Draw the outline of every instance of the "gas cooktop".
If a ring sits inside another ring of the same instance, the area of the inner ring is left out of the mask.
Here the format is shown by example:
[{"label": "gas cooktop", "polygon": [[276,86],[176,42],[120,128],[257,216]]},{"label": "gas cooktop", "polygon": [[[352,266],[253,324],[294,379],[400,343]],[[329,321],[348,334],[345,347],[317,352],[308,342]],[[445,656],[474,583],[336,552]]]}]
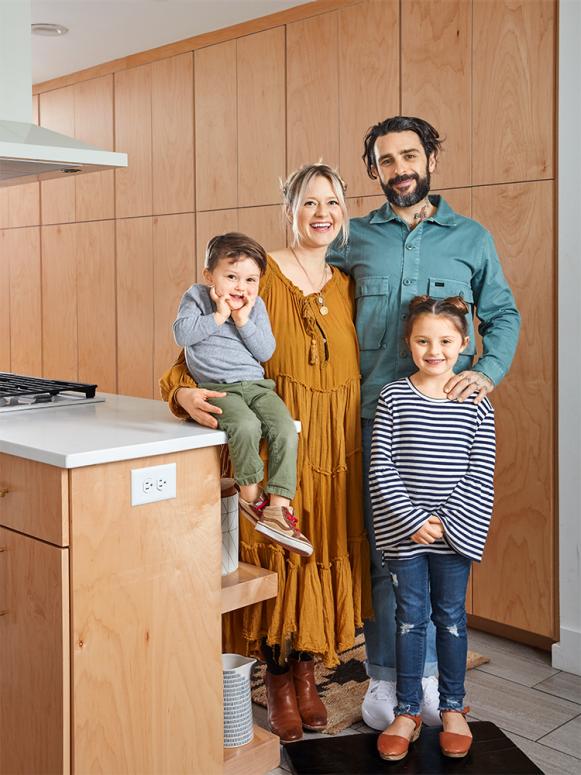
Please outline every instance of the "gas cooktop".
[{"label": "gas cooktop", "polygon": [[103,402],[105,398],[96,396],[97,385],[46,379],[10,373],[0,372],[0,412],[15,411],[30,409],[41,409],[75,405],[84,405],[88,403]]}]

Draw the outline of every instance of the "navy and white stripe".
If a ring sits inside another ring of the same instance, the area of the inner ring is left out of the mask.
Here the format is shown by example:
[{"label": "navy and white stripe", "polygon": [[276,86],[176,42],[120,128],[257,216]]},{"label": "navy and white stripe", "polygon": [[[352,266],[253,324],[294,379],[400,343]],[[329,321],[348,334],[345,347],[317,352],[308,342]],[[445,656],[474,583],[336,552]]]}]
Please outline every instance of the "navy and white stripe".
[{"label": "navy and white stripe", "polygon": [[[482,556],[492,514],[495,453],[494,409],[487,398],[476,406],[473,396],[461,403],[423,396],[406,377],[386,385],[380,393],[374,422],[369,481],[377,548],[387,557],[402,559],[423,552],[458,553],[479,562]],[[415,544],[410,538],[433,513],[439,517],[444,527],[444,538],[429,545]]]}]

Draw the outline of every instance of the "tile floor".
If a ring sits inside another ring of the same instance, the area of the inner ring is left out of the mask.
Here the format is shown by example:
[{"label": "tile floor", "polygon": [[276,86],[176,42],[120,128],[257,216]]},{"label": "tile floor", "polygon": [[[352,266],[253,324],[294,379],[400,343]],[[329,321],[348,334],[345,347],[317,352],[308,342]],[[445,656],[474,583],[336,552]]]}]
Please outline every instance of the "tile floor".
[{"label": "tile floor", "polygon": [[[471,708],[470,720],[490,720],[498,725],[546,775],[581,775],[581,677],[557,670],[550,665],[550,654],[471,629],[468,647],[491,658],[489,663],[468,672],[467,679],[467,701]],[[254,705],[255,722],[266,727],[266,714],[263,708]],[[374,732],[361,722],[339,734]],[[268,775],[288,775],[289,769],[283,753],[280,767],[271,771]],[[313,733],[305,733],[306,738],[320,736]]]}]

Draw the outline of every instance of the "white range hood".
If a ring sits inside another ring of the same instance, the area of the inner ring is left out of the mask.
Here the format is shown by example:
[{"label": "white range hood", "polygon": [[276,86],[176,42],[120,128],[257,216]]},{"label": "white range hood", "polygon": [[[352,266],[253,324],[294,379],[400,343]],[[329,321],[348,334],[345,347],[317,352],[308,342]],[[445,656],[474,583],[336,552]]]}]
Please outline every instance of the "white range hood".
[{"label": "white range hood", "polygon": [[[30,0],[0,0],[0,186],[12,185],[53,178],[64,178],[71,175],[127,167],[127,154],[102,150],[65,135],[32,124],[32,81],[31,77]],[[55,46],[61,42],[55,39]]]}]

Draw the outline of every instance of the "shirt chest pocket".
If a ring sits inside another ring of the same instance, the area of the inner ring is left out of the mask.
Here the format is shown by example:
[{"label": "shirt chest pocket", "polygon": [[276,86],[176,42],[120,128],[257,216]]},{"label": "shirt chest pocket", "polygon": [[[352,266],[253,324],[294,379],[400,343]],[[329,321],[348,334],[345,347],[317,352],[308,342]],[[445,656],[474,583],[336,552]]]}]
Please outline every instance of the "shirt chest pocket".
[{"label": "shirt chest pocket", "polygon": [[429,277],[428,295],[432,298],[439,299],[443,299],[456,296],[462,298],[469,308],[469,312],[467,318],[470,341],[463,354],[473,356],[476,352],[476,343],[474,329],[473,312],[474,298],[472,289],[469,284],[459,281],[449,279]]},{"label": "shirt chest pocket", "polygon": [[380,348],[386,332],[388,315],[389,278],[384,276],[371,276],[358,279],[356,283],[355,295],[356,299],[356,327],[360,350],[375,350]]}]

